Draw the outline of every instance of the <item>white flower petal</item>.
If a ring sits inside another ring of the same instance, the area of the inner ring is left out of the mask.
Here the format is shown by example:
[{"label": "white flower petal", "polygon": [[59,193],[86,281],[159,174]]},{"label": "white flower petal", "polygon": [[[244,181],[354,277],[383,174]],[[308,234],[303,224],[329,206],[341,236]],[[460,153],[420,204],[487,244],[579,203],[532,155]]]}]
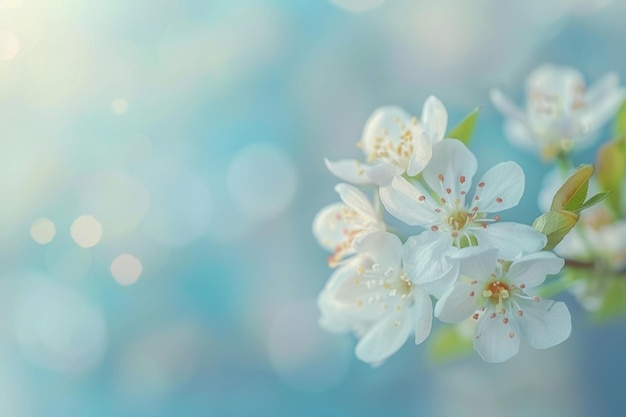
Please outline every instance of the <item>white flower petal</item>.
[{"label": "white flower petal", "polygon": [[493,105],[498,111],[507,117],[515,120],[527,126],[527,118],[525,113],[520,109],[511,101],[498,89],[493,89],[490,93],[490,97]]},{"label": "white flower petal", "polygon": [[542,299],[538,302],[532,300],[522,299],[516,299],[523,312],[522,316],[517,315],[516,320],[523,331],[531,346],[537,349],[543,349],[552,347],[562,342],[568,338],[571,332],[571,317],[567,306],[562,302],[556,302],[552,300]]},{"label": "white flower petal", "polygon": [[385,161],[382,161],[367,168],[366,175],[371,182],[381,187],[389,185],[392,180],[395,176],[402,175],[403,169],[395,165],[389,163]]},{"label": "white flower petal", "polygon": [[368,256],[374,263],[379,265],[380,269],[384,272],[391,268],[397,274],[400,270],[401,266],[402,248],[402,244],[399,238],[395,235],[391,233],[382,231],[370,233],[360,238],[355,239],[353,243],[353,247],[359,254]]},{"label": "white flower petal", "polygon": [[500,249],[502,258],[511,260],[526,253],[534,253],[544,248],[547,241],[546,236],[527,225],[509,222],[489,224],[486,228],[472,230],[478,242],[479,246],[488,247],[494,247]]},{"label": "white flower petal", "polygon": [[415,136],[413,140],[413,152],[411,156],[407,170],[407,174],[410,176],[414,176],[420,173],[427,165],[431,159],[433,150],[430,140],[426,134],[422,132],[422,134]]},{"label": "white flower petal", "polygon": [[411,117],[403,108],[392,106],[385,106],[377,109],[373,112],[366,122],[362,137],[363,152],[367,155],[372,154],[375,150],[374,146],[377,144],[377,138],[383,138],[387,137],[391,139],[393,143],[398,142],[411,121]]},{"label": "white flower petal", "polygon": [[410,309],[406,308],[400,311],[389,314],[377,321],[362,337],[356,345],[355,351],[356,357],[365,362],[374,363],[379,362],[384,360],[399,350],[407,340],[414,326],[414,319],[412,318]]},{"label": "white flower petal", "polygon": [[413,291],[415,304],[412,309],[414,310],[415,316],[415,343],[418,344],[422,343],[429,335],[431,331],[433,311],[432,302],[428,294],[416,287]]},{"label": "white flower petal", "polygon": [[330,251],[334,251],[337,245],[344,241],[347,238],[343,231],[350,228],[354,225],[345,222],[344,214],[349,208],[345,205],[341,203],[335,203],[322,208],[316,215],[313,222],[312,232],[318,243],[324,248]]},{"label": "white flower petal", "polygon": [[489,280],[491,275],[494,271],[499,249],[492,247],[484,247],[470,247],[462,249],[453,255],[451,257],[460,261],[460,275],[468,278],[471,280],[478,280],[479,282],[483,282]]},{"label": "white flower petal", "polygon": [[440,279],[453,269],[454,263],[447,258],[459,249],[452,245],[452,238],[446,233],[428,230],[423,232],[418,235],[410,237],[404,245],[403,250],[403,260],[405,272],[411,281],[417,283],[425,283]]},{"label": "white flower petal", "polygon": [[420,275],[414,282],[418,284],[424,291],[438,299],[447,291],[448,291],[457,280],[459,276],[459,262],[453,260],[453,267],[445,274],[440,278],[431,281],[425,282],[421,280],[427,277]]},{"label": "white flower petal", "polygon": [[528,77],[526,83],[526,89],[528,96],[532,96],[537,91],[541,92],[542,94],[559,97],[563,100],[560,104],[564,111],[571,109],[574,98],[585,85],[584,80],[579,71],[572,67],[547,64],[539,67],[532,71]]},{"label": "white flower petal", "polygon": [[524,257],[517,260],[510,266],[507,276],[510,281],[518,286],[523,283],[527,287],[535,287],[542,284],[545,280],[546,276],[550,274],[557,274],[562,268],[564,264],[564,260],[550,252],[538,252]]},{"label": "white flower petal", "polygon": [[408,224],[413,226],[418,225],[430,225],[439,220],[439,216],[435,213],[432,201],[427,192],[419,190],[416,185],[411,184],[405,179],[401,177],[394,177],[389,186],[380,188],[380,198],[387,211],[395,217]]},{"label": "white flower petal", "polygon": [[321,313],[320,326],[329,331],[337,333],[349,331],[351,328],[349,317],[342,313],[342,307],[335,299],[338,288],[346,283],[354,280],[357,275],[356,271],[361,266],[368,267],[372,264],[366,257],[360,256],[355,256],[340,267],[336,269],[318,296],[317,303],[319,309]]},{"label": "white flower petal", "polygon": [[429,96],[425,102],[422,109],[421,120],[422,127],[428,135],[431,144],[435,144],[441,141],[445,136],[447,127],[448,117],[447,110],[441,101],[434,96]]},{"label": "white flower petal", "polygon": [[376,217],[376,213],[369,198],[355,187],[348,184],[342,183],[335,186],[335,190],[339,195],[342,201],[349,207],[367,217]]},{"label": "white flower petal", "polygon": [[519,202],[523,194],[525,185],[525,177],[522,168],[514,162],[509,161],[507,162],[499,163],[488,170],[477,184],[475,196],[480,199],[474,201],[474,205],[480,208],[477,210],[482,213],[498,212],[516,206]]},{"label": "white flower petal", "polygon": [[477,160],[473,153],[461,142],[455,139],[446,139],[433,147],[433,154],[430,162],[422,172],[424,179],[431,188],[439,195],[451,204],[454,204],[455,200],[459,200],[459,205],[463,206],[465,201],[465,196],[471,185],[471,182],[477,168]]},{"label": "white flower petal", "polygon": [[506,136],[513,145],[525,150],[532,152],[537,152],[539,149],[539,143],[537,140],[528,124],[517,119],[510,118],[505,121],[504,130]]},{"label": "white flower petal", "polygon": [[619,89],[619,76],[616,72],[612,72],[605,75],[591,86],[589,88],[585,96],[586,101],[588,105],[592,106],[603,100],[607,95],[612,93]]},{"label": "white flower petal", "polygon": [[496,310],[492,308],[482,313],[477,326],[473,343],[475,349],[486,362],[490,362],[497,363],[506,361],[518,353],[520,333],[518,325],[505,314],[496,313],[492,319],[492,314]]},{"label": "white flower petal", "polygon": [[594,103],[588,105],[587,109],[581,117],[582,124],[585,130],[592,132],[597,130],[603,126],[610,118],[614,116],[617,111],[624,101],[626,94],[626,90],[617,88],[614,91],[608,92]]},{"label": "white flower petal", "polygon": [[366,169],[370,166],[355,159],[345,159],[333,162],[325,158],[325,162],[328,169],[332,174],[344,181],[354,184],[362,185],[372,183],[366,174]]},{"label": "white flower petal", "polygon": [[473,284],[466,282],[457,281],[452,288],[447,291],[438,301],[435,307],[435,316],[440,320],[447,323],[460,323],[473,315],[484,303],[484,298],[482,294],[483,287],[479,283]]}]

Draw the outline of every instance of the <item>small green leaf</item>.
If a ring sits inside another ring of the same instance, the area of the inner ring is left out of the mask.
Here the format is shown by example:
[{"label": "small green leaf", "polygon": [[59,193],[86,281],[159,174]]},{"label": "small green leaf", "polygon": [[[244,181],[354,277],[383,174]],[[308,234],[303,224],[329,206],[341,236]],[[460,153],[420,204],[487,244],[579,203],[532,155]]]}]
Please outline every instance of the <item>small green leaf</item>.
[{"label": "small green leaf", "polygon": [[430,337],[428,348],[429,355],[433,362],[440,363],[459,358],[468,354],[472,351],[473,346],[471,337],[467,337],[462,334],[456,326],[447,326],[436,329]]},{"label": "small green leaf", "polygon": [[475,108],[472,112],[467,115],[461,122],[446,135],[447,138],[452,138],[457,139],[464,143],[467,147],[472,137],[475,126],[479,111],[479,108]]},{"label": "small green leaf", "polygon": [[620,192],[622,183],[626,174],[626,136],[622,138],[612,141],[602,146],[597,153],[597,165],[598,169],[597,176],[599,185],[603,191],[613,191],[612,195],[609,196],[607,200],[608,205],[617,213],[621,212],[620,202],[621,198]]},{"label": "small green leaf", "polygon": [[617,113],[614,120],[614,128],[615,136],[626,136],[626,101],[624,101]]},{"label": "small green leaf", "polygon": [[608,192],[602,192],[595,195],[588,199],[579,209],[574,211],[574,212],[579,213],[583,210],[587,209],[599,203],[608,197],[611,193],[610,191]]},{"label": "small green leaf", "polygon": [[533,224],[533,228],[546,235],[548,240],[544,250],[551,250],[564,238],[575,225],[578,220],[579,214],[563,210],[552,210],[543,214],[536,219]]},{"label": "small green leaf", "polygon": [[589,180],[593,174],[594,170],[594,166],[586,164],[579,167],[576,170],[565,182],[560,188],[555,195],[550,209],[553,211],[563,210],[568,211],[577,211],[584,203],[586,198],[589,182]]}]

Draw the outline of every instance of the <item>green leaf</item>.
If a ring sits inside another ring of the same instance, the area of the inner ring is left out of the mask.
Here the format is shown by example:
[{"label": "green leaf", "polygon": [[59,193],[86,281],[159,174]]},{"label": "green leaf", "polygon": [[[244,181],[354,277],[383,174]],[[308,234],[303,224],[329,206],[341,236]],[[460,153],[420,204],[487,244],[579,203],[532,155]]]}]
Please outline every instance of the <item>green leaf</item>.
[{"label": "green leaf", "polygon": [[579,213],[583,210],[587,209],[599,203],[605,199],[611,194],[610,190],[609,192],[602,192],[595,195],[588,199],[579,209],[574,211],[574,212]]},{"label": "green leaf", "polygon": [[565,237],[578,221],[579,215],[570,211],[560,210],[552,210],[543,214],[536,219],[533,224],[533,228],[546,235],[548,240],[544,250],[551,250]]},{"label": "green leaf", "polygon": [[612,141],[602,146],[597,153],[597,165],[598,169],[597,176],[600,187],[603,191],[614,191],[608,198],[607,202],[609,206],[617,214],[621,213],[622,208],[620,207],[621,195],[621,186],[626,174],[626,136],[622,138]]},{"label": "green leaf", "polygon": [[436,329],[431,335],[429,339],[428,351],[429,355],[433,362],[440,363],[459,358],[471,353],[473,346],[471,337],[462,335],[457,326],[444,326]]},{"label": "green leaf", "polygon": [[622,277],[597,277],[595,279],[609,279],[610,281],[604,292],[604,298],[600,307],[597,311],[594,312],[594,319],[598,321],[606,321],[617,318],[617,317],[626,315],[626,283]]},{"label": "green leaf", "polygon": [[475,126],[479,111],[479,108],[477,107],[470,113],[454,128],[445,136],[448,138],[452,138],[457,139],[464,143],[467,147],[472,137]]},{"label": "green leaf", "polygon": [[621,136],[626,136],[626,101],[624,101],[617,113],[614,120],[614,131],[616,137]]},{"label": "green leaf", "polygon": [[574,173],[570,176],[560,188],[555,195],[550,210],[555,211],[562,210],[574,212],[580,209],[584,203],[587,195],[589,181],[594,171],[594,166],[586,164],[578,167]]}]

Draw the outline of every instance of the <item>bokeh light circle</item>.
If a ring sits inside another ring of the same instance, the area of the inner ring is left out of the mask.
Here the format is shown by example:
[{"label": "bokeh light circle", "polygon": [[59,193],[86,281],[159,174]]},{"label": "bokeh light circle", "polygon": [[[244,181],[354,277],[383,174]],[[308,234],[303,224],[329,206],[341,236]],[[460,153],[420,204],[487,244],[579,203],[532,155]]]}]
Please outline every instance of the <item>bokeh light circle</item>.
[{"label": "bokeh light circle", "polygon": [[46,218],[41,218],[34,221],[30,229],[30,234],[34,241],[40,244],[46,244],[52,241],[56,233],[56,228],[54,223],[50,220]]},{"label": "bokeh light circle", "polygon": [[8,30],[0,30],[0,61],[10,61],[16,57],[20,50],[21,44],[20,40],[17,35],[13,32]]},{"label": "bokeh light circle", "polygon": [[122,254],[113,260],[110,267],[111,273],[115,280],[120,284],[124,286],[134,284],[139,278],[143,270],[142,264],[140,260],[134,256],[129,254]]},{"label": "bokeh light circle", "polygon": [[347,335],[343,337],[322,330],[318,324],[319,311],[314,300],[308,300],[288,305],[282,308],[275,317],[269,332],[267,342],[268,354],[274,370],[285,384],[302,391],[317,392],[325,391],[337,385],[346,375],[352,359],[352,346]]},{"label": "bokeh light circle", "polygon": [[90,215],[83,215],[76,219],[71,226],[70,232],[73,240],[80,246],[84,248],[88,248],[96,246],[100,241],[103,234],[102,225],[97,219]]},{"label": "bokeh light circle", "polygon": [[106,345],[106,327],[104,319],[99,309],[80,293],[46,278],[36,278],[24,283],[17,297],[14,314],[14,327],[17,340],[25,355],[32,363],[47,369],[68,372],[81,372],[93,367],[103,355]]},{"label": "bokeh light circle", "polygon": [[128,110],[129,106],[129,104],[127,100],[123,98],[118,98],[113,100],[111,106],[113,113],[118,114],[116,115],[121,115],[125,114]]},{"label": "bokeh light circle", "polygon": [[248,217],[259,220],[271,218],[277,216],[286,210],[293,200],[297,187],[297,174],[292,158],[283,150],[270,143],[256,143],[243,149],[234,157],[229,168],[227,179],[229,193],[236,208]]}]

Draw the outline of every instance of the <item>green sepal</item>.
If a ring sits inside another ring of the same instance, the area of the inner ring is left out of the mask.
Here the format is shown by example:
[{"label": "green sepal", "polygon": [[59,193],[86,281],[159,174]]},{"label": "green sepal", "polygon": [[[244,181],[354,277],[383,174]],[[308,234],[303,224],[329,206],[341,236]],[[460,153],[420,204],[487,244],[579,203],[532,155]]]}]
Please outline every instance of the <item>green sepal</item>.
[{"label": "green sepal", "polygon": [[579,211],[585,202],[587,194],[590,179],[594,172],[594,167],[588,164],[579,166],[576,170],[565,182],[558,190],[553,199],[550,209],[552,211],[564,210],[574,212]]},{"label": "green sepal", "polygon": [[471,112],[455,127],[445,136],[448,138],[452,138],[457,139],[464,143],[468,147],[474,131],[479,111],[478,107]]},{"label": "green sepal", "polygon": [[578,221],[579,215],[576,213],[564,210],[551,210],[536,218],[532,226],[536,230],[547,236],[547,243],[543,250],[551,250],[565,237]]}]

